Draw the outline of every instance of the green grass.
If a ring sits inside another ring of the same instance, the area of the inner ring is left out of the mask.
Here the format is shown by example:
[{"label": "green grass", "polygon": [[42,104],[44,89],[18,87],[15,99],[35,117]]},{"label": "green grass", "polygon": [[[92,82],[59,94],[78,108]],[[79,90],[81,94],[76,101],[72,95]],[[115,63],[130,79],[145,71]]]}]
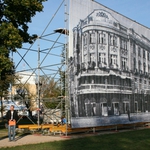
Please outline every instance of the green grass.
[{"label": "green grass", "polygon": [[123,132],[119,132],[112,134],[99,135],[95,136],[90,136],[82,138],[65,140],[65,141],[50,142],[41,144],[36,144],[20,146],[8,148],[1,148],[0,150],[149,150],[150,148],[150,130],[148,129],[144,129],[142,130],[138,130]]},{"label": "green grass", "polygon": [[0,139],[7,136],[8,135],[8,131],[5,127],[6,120],[2,121],[1,119],[0,122]]}]

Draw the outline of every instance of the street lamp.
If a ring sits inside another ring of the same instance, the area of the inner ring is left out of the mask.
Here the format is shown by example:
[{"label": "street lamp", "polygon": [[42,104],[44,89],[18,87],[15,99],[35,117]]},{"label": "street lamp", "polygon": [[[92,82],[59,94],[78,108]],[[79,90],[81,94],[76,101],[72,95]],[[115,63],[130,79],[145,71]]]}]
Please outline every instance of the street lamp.
[{"label": "street lamp", "polygon": [[40,124],[40,96],[42,84],[41,82],[34,83],[36,84],[37,97],[38,103],[38,110],[37,108],[38,115],[37,122],[39,126]]}]

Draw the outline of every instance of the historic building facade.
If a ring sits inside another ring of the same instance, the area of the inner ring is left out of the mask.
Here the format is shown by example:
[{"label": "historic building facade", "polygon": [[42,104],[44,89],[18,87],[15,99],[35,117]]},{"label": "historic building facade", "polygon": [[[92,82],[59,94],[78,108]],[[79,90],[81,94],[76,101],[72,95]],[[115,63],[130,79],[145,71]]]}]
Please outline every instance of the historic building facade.
[{"label": "historic building facade", "polygon": [[150,40],[146,38],[146,37],[135,32],[133,28],[125,27],[108,12],[104,10],[96,9],[83,20],[80,20],[79,24],[73,29],[73,56],[70,60],[69,73],[70,71],[70,95],[71,101],[72,117],[89,117],[93,116],[97,117],[104,116],[118,116],[129,113],[148,113],[150,110],[150,102],[149,98],[150,80]]}]

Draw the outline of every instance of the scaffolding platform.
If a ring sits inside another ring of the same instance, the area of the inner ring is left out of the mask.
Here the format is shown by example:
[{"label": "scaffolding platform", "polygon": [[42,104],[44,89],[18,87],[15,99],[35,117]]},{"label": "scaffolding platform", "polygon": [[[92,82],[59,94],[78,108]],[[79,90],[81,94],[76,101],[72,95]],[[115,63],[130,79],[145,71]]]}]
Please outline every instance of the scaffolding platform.
[{"label": "scaffolding platform", "polygon": [[105,130],[112,130],[117,131],[119,129],[124,129],[131,128],[135,129],[137,127],[144,127],[149,126],[149,122],[140,122],[138,123],[126,124],[122,124],[106,126],[89,127],[83,128],[71,128],[71,126],[69,125],[63,124],[65,125],[57,124],[59,125],[51,124],[46,124],[40,125],[34,124],[22,125],[18,125],[18,128],[21,129],[28,129],[28,130],[33,132],[34,133],[36,131],[41,131],[43,135],[45,132],[46,131],[49,135],[51,134],[55,135],[56,134],[61,134],[59,135],[65,134],[82,133],[86,133],[91,132],[95,133],[96,131]]}]

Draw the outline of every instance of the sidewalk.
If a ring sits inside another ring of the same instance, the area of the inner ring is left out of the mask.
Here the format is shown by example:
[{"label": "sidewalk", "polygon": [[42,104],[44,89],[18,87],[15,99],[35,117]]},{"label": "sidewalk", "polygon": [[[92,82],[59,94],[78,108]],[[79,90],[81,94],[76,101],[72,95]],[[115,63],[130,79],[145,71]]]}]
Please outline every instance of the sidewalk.
[{"label": "sidewalk", "polygon": [[10,147],[22,145],[35,144],[40,143],[51,142],[55,141],[66,140],[78,138],[81,138],[89,136],[94,136],[102,134],[111,134],[115,133],[114,130],[110,131],[110,130],[106,131],[103,131],[95,133],[92,132],[88,133],[89,132],[80,133],[65,135],[55,134],[57,135],[50,135],[34,134],[28,134],[21,136],[16,136],[16,141],[13,141],[9,142],[8,137],[6,137],[2,139],[0,139],[0,148],[5,147]]},{"label": "sidewalk", "polygon": [[139,130],[148,128],[150,127],[139,127],[135,129],[131,128],[130,129],[114,130],[103,130],[93,133],[94,132],[87,133],[89,132],[75,134],[67,135],[69,136],[63,135],[58,135],[60,134],[54,135],[49,135],[33,134],[28,134],[21,136],[16,136],[16,140],[14,143],[13,141],[11,142],[8,141],[8,137],[6,137],[2,139],[0,139],[0,148],[5,147],[10,147],[22,145],[34,144],[41,143],[57,141],[64,140],[79,138],[81,138],[89,136],[96,136],[104,134],[113,134],[119,132],[124,132],[128,131]]},{"label": "sidewalk", "polygon": [[69,135],[67,139],[67,137],[59,136],[61,135],[52,136],[48,136],[37,134],[32,134],[34,135],[29,134],[27,135],[25,135],[21,137],[16,137],[16,141],[13,141],[9,142],[8,137],[3,138],[5,139],[0,139],[0,148],[5,147],[9,147],[23,145],[29,144],[42,143],[46,142],[57,141],[69,139]]}]

